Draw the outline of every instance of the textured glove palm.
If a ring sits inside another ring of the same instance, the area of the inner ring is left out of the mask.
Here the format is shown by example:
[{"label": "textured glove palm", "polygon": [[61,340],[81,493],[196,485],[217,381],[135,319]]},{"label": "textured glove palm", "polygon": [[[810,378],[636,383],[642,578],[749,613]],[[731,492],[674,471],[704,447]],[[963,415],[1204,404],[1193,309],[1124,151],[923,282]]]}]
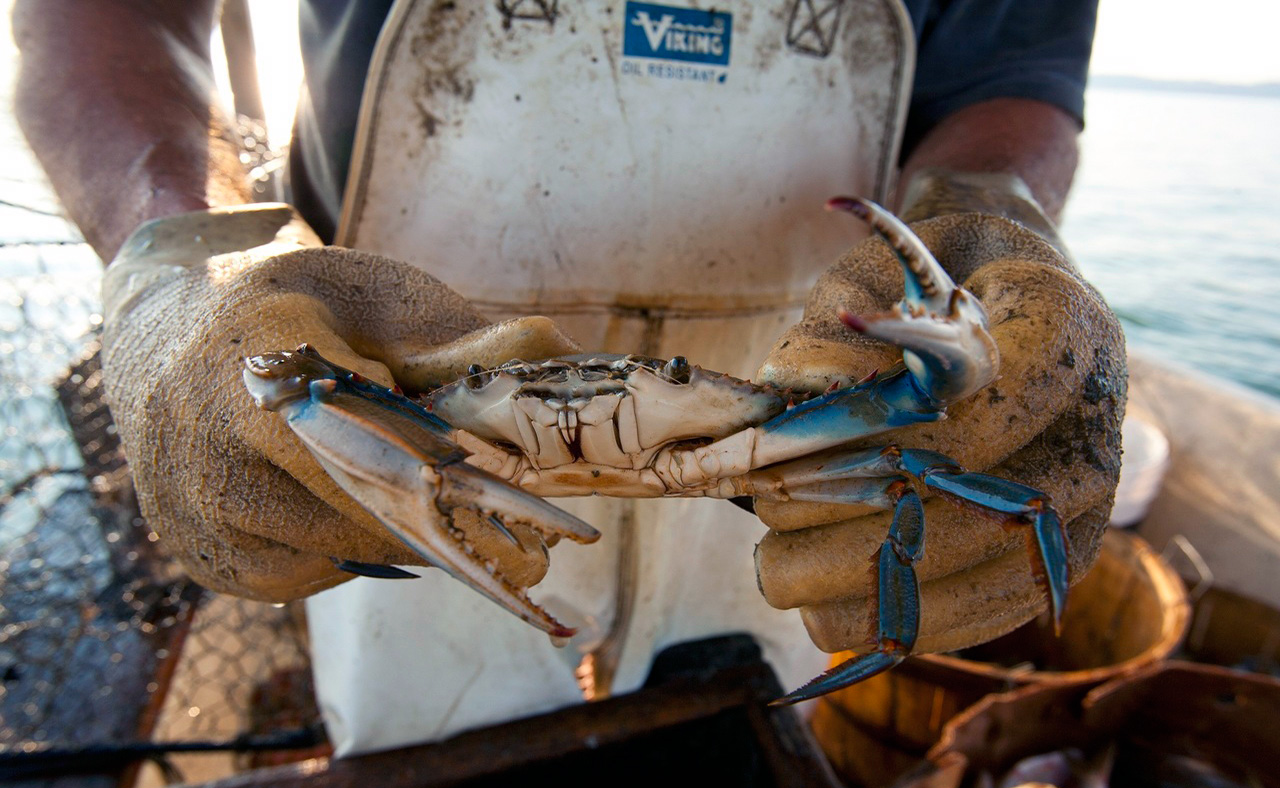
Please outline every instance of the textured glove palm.
[{"label": "textured glove palm", "polygon": [[[386,564],[421,562],[336,486],[278,416],[256,408],[241,380],[244,356],[310,343],[328,358],[385,385],[419,387],[460,377],[469,363],[496,364],[514,357],[534,358],[573,352],[577,347],[545,318],[490,325],[464,299],[430,276],[404,263],[346,249],[325,247],[287,205],[245,207],[186,214],[145,224],[128,240],[108,270],[104,284],[105,322],[103,359],[108,398],[128,456],[144,516],[197,581],[217,590],[268,600],[287,600],[319,591],[352,576],[335,568],[334,559]],[[530,586],[546,574],[546,549],[534,532],[516,527],[519,547],[462,512],[455,522],[479,550],[493,557],[513,582]]]},{"label": "textured glove palm", "polygon": [[[1096,556],[1119,474],[1119,436],[1126,382],[1123,335],[1106,304],[1054,247],[1018,224],[989,215],[966,212],[911,225],[952,276],[984,302],[1001,356],[1000,378],[971,398],[951,405],[942,421],[903,428],[877,441],[943,452],[971,470],[988,472],[1047,491],[1068,527],[1073,578],[1080,578]],[[873,638],[875,619],[871,557],[884,540],[891,515],[851,506],[757,502],[758,515],[773,529],[757,548],[757,568],[761,590],[775,608],[799,608],[813,641],[826,651],[865,647]],[[933,498],[926,505],[926,555],[916,568],[921,581],[923,615],[916,651],[951,650],[982,642],[1017,626],[1045,607],[1044,592],[1035,583],[1023,538],[971,508]],[[856,315],[886,310],[902,293],[901,269],[885,244],[873,238],[854,248],[822,277],[807,304],[804,319],[778,342],[761,371],[761,377],[783,385],[819,391],[892,366],[901,357],[895,349],[851,333],[836,317],[841,306]]]}]

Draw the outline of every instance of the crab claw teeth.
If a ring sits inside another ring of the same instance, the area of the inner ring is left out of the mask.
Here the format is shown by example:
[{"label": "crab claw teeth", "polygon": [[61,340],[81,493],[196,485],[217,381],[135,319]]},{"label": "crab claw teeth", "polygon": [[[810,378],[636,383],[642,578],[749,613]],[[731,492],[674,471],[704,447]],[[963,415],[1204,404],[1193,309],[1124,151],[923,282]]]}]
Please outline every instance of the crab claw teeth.
[{"label": "crab claw teeth", "polygon": [[526,622],[554,637],[561,638],[572,637],[576,630],[564,625],[531,600],[524,589],[514,586],[504,577],[495,563],[481,558],[459,530],[438,522],[427,509],[435,507],[433,502],[425,501],[421,511],[413,513],[403,511],[380,512],[371,505],[369,510],[398,538],[430,564],[439,568]]},{"label": "crab claw teeth", "polygon": [[[999,364],[998,349],[985,328],[985,312],[980,320],[932,315],[914,316],[901,304],[883,313],[866,316],[841,315],[843,322],[864,335],[901,347],[904,361],[924,392],[941,407],[969,396],[994,380]],[[982,309],[979,303],[964,291],[958,289],[954,294],[967,300],[976,314]]]},{"label": "crab claw teeth", "polygon": [[500,521],[513,521],[527,524],[545,536],[565,537],[580,543],[589,544],[599,539],[600,533],[587,523],[549,503],[479,469],[463,463],[452,463],[436,468],[441,478],[439,501],[446,509],[461,507],[496,513]]},{"label": "crab claw teeth", "polygon": [[891,249],[903,267],[906,279],[904,302],[932,311],[939,311],[945,308],[956,285],[921,240],[899,219],[875,203],[858,197],[838,197],[827,201],[828,210],[842,210],[853,214],[869,224],[873,230]]}]

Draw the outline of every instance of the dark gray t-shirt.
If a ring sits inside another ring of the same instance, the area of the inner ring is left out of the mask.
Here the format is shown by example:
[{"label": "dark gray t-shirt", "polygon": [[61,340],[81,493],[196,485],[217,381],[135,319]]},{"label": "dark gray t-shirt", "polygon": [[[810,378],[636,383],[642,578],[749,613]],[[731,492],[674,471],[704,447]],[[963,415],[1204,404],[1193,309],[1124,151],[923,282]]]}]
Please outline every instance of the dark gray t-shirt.
[{"label": "dark gray t-shirt", "polygon": [[[952,112],[977,102],[998,97],[1030,98],[1054,104],[1083,122],[1084,91],[1095,24],[1097,0],[905,0],[917,39],[917,64],[903,147],[905,157],[928,130]],[[306,91],[300,103],[290,161],[294,203],[326,241],[332,240],[350,159],[362,89],[376,40],[393,0],[301,0],[301,43],[306,75]]]}]

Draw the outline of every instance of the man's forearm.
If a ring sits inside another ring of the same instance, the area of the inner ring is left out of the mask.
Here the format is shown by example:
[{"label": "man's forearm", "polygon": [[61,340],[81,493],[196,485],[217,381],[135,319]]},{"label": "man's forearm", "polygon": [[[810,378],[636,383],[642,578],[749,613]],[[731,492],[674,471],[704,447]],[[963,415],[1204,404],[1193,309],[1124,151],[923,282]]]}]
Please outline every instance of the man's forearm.
[{"label": "man's forearm", "polygon": [[1060,217],[1078,161],[1077,138],[1080,130],[1076,119],[1057,107],[1040,101],[1001,97],[961,109],[943,120],[924,137],[905,163],[900,180],[900,201],[918,173],[932,169],[969,173],[994,173],[1016,175],[1024,182],[1049,219],[1056,223]]},{"label": "man's forearm", "polygon": [[208,48],[217,5],[216,0],[187,0],[175,3],[135,1],[107,3],[59,0],[18,0],[14,6],[13,31],[23,59],[15,98],[18,121],[69,214],[104,261],[111,259],[127,235],[142,221],[179,212],[248,201],[248,190],[232,134],[217,108]]}]

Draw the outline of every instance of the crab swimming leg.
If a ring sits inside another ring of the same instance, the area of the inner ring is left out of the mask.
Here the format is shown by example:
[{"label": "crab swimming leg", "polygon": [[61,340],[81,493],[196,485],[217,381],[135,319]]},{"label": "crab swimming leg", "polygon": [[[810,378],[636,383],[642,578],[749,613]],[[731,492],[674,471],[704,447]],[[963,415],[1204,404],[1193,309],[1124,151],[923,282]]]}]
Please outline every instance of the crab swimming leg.
[{"label": "crab swimming leg", "polygon": [[585,544],[597,540],[599,533],[581,520],[510,484],[462,461],[467,453],[447,439],[449,427],[410,400],[331,363],[305,345],[296,352],[270,353],[246,359],[245,384],[261,408],[280,412],[297,435],[339,486],[420,556],[534,626],[560,638],[574,633],[529,599],[524,590],[509,583],[494,566],[477,553],[450,521],[454,508],[471,509],[495,519],[505,532],[504,520],[528,524],[543,535],[566,537]]}]

